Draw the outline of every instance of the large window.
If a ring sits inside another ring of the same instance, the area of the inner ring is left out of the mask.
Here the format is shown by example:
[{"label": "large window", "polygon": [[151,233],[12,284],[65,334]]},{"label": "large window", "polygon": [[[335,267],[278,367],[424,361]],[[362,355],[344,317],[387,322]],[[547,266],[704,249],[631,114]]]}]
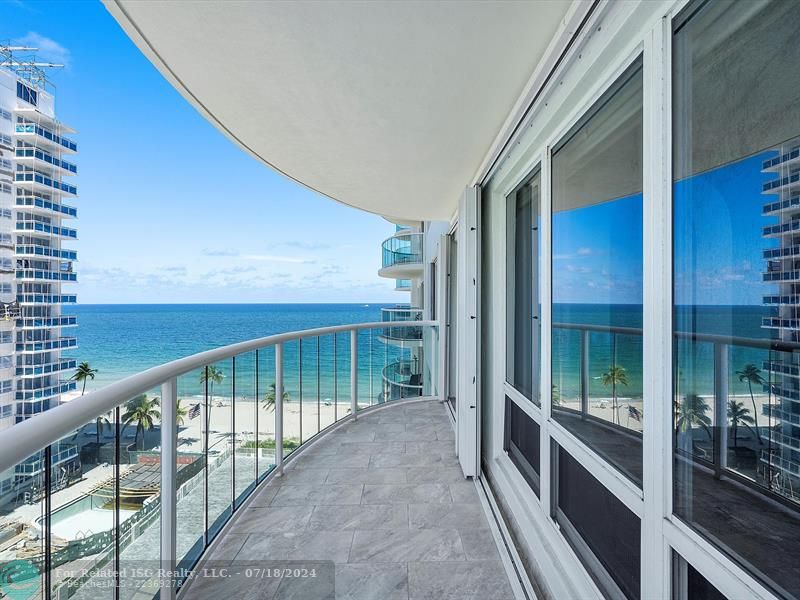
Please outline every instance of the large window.
[{"label": "large window", "polygon": [[673,41],[674,297],[674,512],[783,596],[800,597],[800,393],[800,92],[800,14],[796,3],[779,1],[735,2],[693,2],[675,21]]},{"label": "large window", "polygon": [[552,291],[553,313],[552,340],[552,393],[554,418],[634,481],[641,485],[642,463],[642,229],[642,151],[643,137],[641,61],[634,63],[552,150]]},{"label": "large window", "polygon": [[535,404],[540,405],[539,391],[541,322],[540,315],[540,251],[539,238],[540,174],[538,170],[533,176],[510,195],[507,200],[507,240],[506,265],[507,329],[506,378],[512,386]]},{"label": "large window", "polygon": [[563,533],[607,597],[618,598],[622,595],[628,598],[640,598],[640,523],[638,517],[631,511],[561,447],[555,444],[554,452],[557,462],[557,485],[554,506],[555,517]]},{"label": "large window", "polygon": [[538,497],[540,485],[539,479],[540,475],[540,426],[506,395],[505,402],[505,431],[504,450]]}]

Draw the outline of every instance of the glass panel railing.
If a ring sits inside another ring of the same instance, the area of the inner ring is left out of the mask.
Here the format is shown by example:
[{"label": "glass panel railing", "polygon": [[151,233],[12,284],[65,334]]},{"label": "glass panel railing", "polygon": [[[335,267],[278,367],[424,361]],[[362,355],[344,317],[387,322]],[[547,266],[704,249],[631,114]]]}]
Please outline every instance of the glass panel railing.
[{"label": "glass panel railing", "polygon": [[[413,345],[381,342],[382,322],[319,335],[300,334],[278,345],[270,344],[206,364],[198,357],[193,369],[176,371],[170,379],[131,398],[121,398],[118,405],[54,440],[22,462],[5,465],[0,485],[0,590],[8,596],[8,582],[14,582],[14,598],[114,598],[156,598],[164,585],[180,587],[182,579],[169,573],[191,568],[261,480],[303,443],[334,423],[351,420],[353,411],[391,400],[437,394],[438,329],[433,324],[421,322],[423,342]],[[16,429],[0,432],[2,447],[14,447],[7,436]],[[72,407],[92,401],[95,392],[73,401]],[[161,422],[166,408],[176,418],[168,426]],[[172,497],[162,498],[162,481],[167,481]],[[172,522],[174,542],[169,542]]]},{"label": "glass panel railing", "polygon": [[423,233],[414,232],[410,233],[398,234],[384,241],[382,245],[382,267],[385,268],[403,264],[421,263],[423,259]]}]

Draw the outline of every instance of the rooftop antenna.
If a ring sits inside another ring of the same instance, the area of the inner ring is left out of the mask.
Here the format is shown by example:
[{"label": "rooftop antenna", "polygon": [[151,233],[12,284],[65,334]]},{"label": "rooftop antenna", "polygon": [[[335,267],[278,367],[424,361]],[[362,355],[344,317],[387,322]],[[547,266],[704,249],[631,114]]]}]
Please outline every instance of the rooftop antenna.
[{"label": "rooftop antenna", "polygon": [[[14,45],[9,42],[0,44],[0,67],[6,67],[34,86],[45,90],[53,86],[47,77],[46,69],[64,68],[63,64],[41,61],[37,61],[35,54],[40,48],[20,45]],[[22,57],[19,53],[25,53]]]}]

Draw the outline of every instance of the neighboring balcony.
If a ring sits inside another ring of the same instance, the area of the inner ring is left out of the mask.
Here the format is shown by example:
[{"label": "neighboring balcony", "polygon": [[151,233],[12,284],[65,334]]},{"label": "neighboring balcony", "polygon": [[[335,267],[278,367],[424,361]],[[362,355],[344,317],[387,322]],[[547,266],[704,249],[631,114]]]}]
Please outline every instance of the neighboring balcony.
[{"label": "neighboring balcony", "polygon": [[406,347],[417,347],[422,344],[423,336],[422,328],[414,324],[415,321],[422,321],[423,309],[398,306],[400,307],[386,308],[382,308],[382,321],[388,324],[382,331],[379,336],[380,341],[389,344]]},{"label": "neighboring balcony", "polygon": [[794,173],[775,180],[767,182],[762,185],[762,193],[769,193],[774,194],[786,190],[793,190],[800,187],[800,173]]},{"label": "neighboring balcony", "polygon": [[15,230],[19,232],[35,232],[47,235],[51,235],[69,239],[77,239],[77,231],[71,228],[55,226],[48,223],[44,223],[37,221],[17,221],[15,224]]},{"label": "neighboring balcony", "polygon": [[18,365],[16,368],[16,376],[23,379],[39,377],[74,370],[78,362],[74,359],[63,359],[54,362],[37,365]]},{"label": "neighboring balcony", "polygon": [[40,281],[73,282],[77,281],[77,273],[46,270],[32,269],[17,269],[15,276],[16,280],[27,282]]},{"label": "neighboring balcony", "polygon": [[57,339],[42,341],[21,342],[16,344],[16,352],[26,354],[39,353],[68,348],[73,348],[77,347],[77,339],[74,337],[62,337]]},{"label": "neighboring balcony", "polygon": [[765,237],[779,237],[786,233],[793,232],[800,230],[800,220],[792,220],[792,221],[764,227],[762,229],[762,235]]},{"label": "neighboring balcony", "polygon": [[55,133],[50,129],[41,126],[34,123],[15,123],[15,135],[21,139],[28,139],[31,144],[44,148],[51,151],[68,152],[72,153],[77,151],[77,145],[74,141]]},{"label": "neighboring balcony", "polygon": [[73,261],[77,260],[77,252],[73,250],[69,250],[37,245],[17,245],[15,248],[15,256],[22,257],[46,257]]},{"label": "neighboring balcony", "polygon": [[383,277],[397,279],[409,279],[421,277],[423,272],[423,234],[419,232],[399,232],[382,243],[382,267],[377,274]]},{"label": "neighboring balcony", "polygon": [[77,209],[73,207],[46,200],[37,196],[17,196],[15,202],[16,206],[25,208],[27,212],[46,215],[55,214],[62,217],[68,217],[77,218]]},{"label": "neighboring balcony", "polygon": [[52,178],[44,174],[38,172],[22,171],[14,172],[14,181],[19,186],[25,186],[37,191],[41,191],[45,193],[49,193],[54,190],[74,196],[77,195],[77,187],[73,185]]},{"label": "neighboring balcony", "polygon": [[16,320],[16,327],[26,329],[46,329],[58,327],[71,327],[77,325],[77,319],[76,315],[62,315],[64,316],[52,317],[24,318]]},{"label": "neighboring balcony", "polygon": [[42,400],[54,397],[67,392],[74,391],[77,387],[76,381],[64,381],[54,385],[42,388],[38,387],[29,390],[19,389],[19,385],[24,385],[29,380],[23,379],[18,382],[18,387],[14,397],[18,401]]},{"label": "neighboring balcony", "polygon": [[72,163],[56,157],[40,149],[28,147],[17,147],[15,150],[15,156],[17,163],[33,165],[39,170],[54,173],[59,172],[63,174],[72,175],[77,174],[77,166]]},{"label": "neighboring balcony", "polygon": [[762,169],[765,171],[775,171],[776,167],[796,163],[800,158],[800,149],[795,149],[787,153],[767,160],[763,162]]},{"label": "neighboring balcony", "polygon": [[396,279],[395,291],[407,292],[411,291],[411,279]]},{"label": "neighboring balcony", "polygon": [[77,295],[71,294],[61,295],[63,294],[49,294],[27,293],[22,293],[17,295],[17,301],[22,305],[45,305],[74,304],[77,300]]},{"label": "neighboring balcony", "polygon": [[419,360],[410,359],[412,360],[401,359],[391,363],[384,367],[382,374],[385,384],[385,400],[389,401],[401,399],[418,397],[423,395],[423,376],[420,370]]}]

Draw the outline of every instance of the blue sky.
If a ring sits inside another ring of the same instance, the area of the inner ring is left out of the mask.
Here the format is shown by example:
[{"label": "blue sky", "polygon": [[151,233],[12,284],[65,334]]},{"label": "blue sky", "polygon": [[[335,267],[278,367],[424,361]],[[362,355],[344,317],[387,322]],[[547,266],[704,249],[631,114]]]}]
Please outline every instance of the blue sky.
[{"label": "blue sky", "polygon": [[194,111],[133,45],[99,2],[7,2],[0,4],[1,38],[42,48],[38,57],[67,64],[65,69],[53,72],[59,117],[80,132],[75,137],[78,144],[78,222],[78,284],[74,286],[81,303],[260,302],[396,302],[408,299],[393,289],[394,281],[378,278],[381,241],[393,233],[395,226],[378,217],[338,204],[283,178],[241,151]]},{"label": "blue sky", "polygon": [[[763,249],[776,246],[778,242],[762,238],[762,227],[777,223],[777,218],[762,216],[763,204],[776,200],[777,195],[761,195],[762,183],[774,179],[777,175],[762,172],[762,161],[777,154],[773,151],[761,153],[676,183],[674,201],[674,241],[675,300],[677,304],[724,305],[761,305],[763,295],[776,292],[778,286],[761,281],[765,265],[762,255]],[[641,194],[580,209],[556,213],[553,222],[553,297],[555,302],[614,304],[640,304],[642,300],[642,198]]]}]

